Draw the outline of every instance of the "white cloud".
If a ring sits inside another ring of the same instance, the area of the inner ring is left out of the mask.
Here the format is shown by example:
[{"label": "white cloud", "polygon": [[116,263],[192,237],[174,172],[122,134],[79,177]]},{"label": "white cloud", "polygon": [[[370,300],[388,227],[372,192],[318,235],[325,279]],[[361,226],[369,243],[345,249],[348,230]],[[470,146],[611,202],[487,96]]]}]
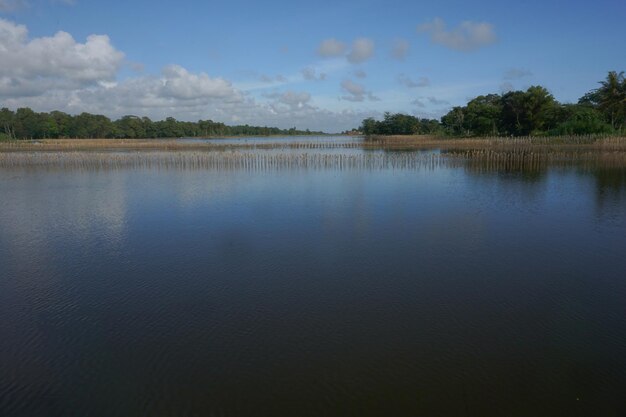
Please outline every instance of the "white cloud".
[{"label": "white cloud", "polygon": [[287,82],[287,78],[283,75],[279,74],[275,76],[270,76],[265,74],[261,74],[258,79],[264,83],[270,84],[277,83],[283,83]]},{"label": "white cloud", "polygon": [[344,100],[356,102],[362,102],[366,99],[372,101],[376,101],[381,100],[375,96],[369,91],[367,91],[363,85],[356,83],[348,79],[346,79],[341,82],[341,88],[348,94],[341,97]]},{"label": "white cloud", "polygon": [[322,57],[335,57],[340,56],[344,54],[346,48],[345,44],[333,38],[328,38],[330,39],[323,40],[319,46],[317,50],[317,54]]},{"label": "white cloud", "polygon": [[316,69],[312,67],[306,67],[302,69],[301,73],[304,79],[310,81],[318,81],[325,80],[327,76],[327,74],[322,72],[318,74],[316,73]]},{"label": "white cloud", "polygon": [[434,105],[446,105],[450,104],[449,102],[445,100],[439,99],[433,96],[428,96],[430,97],[427,97],[428,102]]},{"label": "white cloud", "polygon": [[411,88],[421,87],[425,87],[430,85],[430,80],[426,77],[421,77],[416,81],[415,81],[405,74],[401,73],[396,78],[398,82],[406,87]]},{"label": "white cloud", "polygon": [[408,54],[409,46],[408,40],[400,39],[396,39],[393,44],[391,53],[392,57],[398,60],[404,60]]},{"label": "white cloud", "polygon": [[[358,126],[361,120],[373,114],[343,109],[329,110],[313,105],[314,99],[309,92],[289,91],[265,95],[269,101],[257,100],[230,86],[229,82],[220,78],[212,78],[202,73],[192,73],[179,66],[169,66],[158,76],[144,75],[117,82],[103,82],[97,85],[68,90],[53,89],[34,95],[18,95],[4,99],[1,104],[10,108],[29,107],[37,111],[61,110],[73,114],[88,112],[116,118],[129,114],[149,117],[156,121],[170,116],[182,120],[210,119],[230,124],[242,124],[276,126],[283,128],[297,127],[302,129],[321,130],[329,132],[337,132]],[[369,92],[363,92],[364,99],[370,97]]]},{"label": "white cloud", "polygon": [[412,104],[419,108],[423,108],[426,107],[426,106],[422,99],[419,98],[414,100],[410,103]]},{"label": "white cloud", "polygon": [[279,99],[280,102],[289,106],[293,108],[301,108],[310,101],[311,97],[310,93],[306,92],[287,91],[280,96]]},{"label": "white cloud", "polygon": [[85,43],[77,43],[70,34],[61,31],[50,37],[42,37],[29,40],[27,27],[0,18],[0,96],[19,94],[31,95],[51,89],[73,89],[81,86],[94,85],[101,81],[113,81],[125,55],[113,47],[107,35],[89,35]]},{"label": "white cloud", "polygon": [[291,109],[301,109],[306,106],[307,106],[311,99],[310,93],[302,91],[303,92],[293,91],[290,90],[282,93],[274,93],[266,94],[265,97],[273,99],[274,110],[277,104],[283,104],[287,106]]},{"label": "white cloud", "polygon": [[373,56],[375,47],[374,43],[371,39],[365,38],[358,38],[353,41],[351,52],[347,56],[348,61],[351,63],[361,63],[367,60]]},{"label": "white cloud", "polygon": [[161,96],[184,100],[190,100],[202,98],[221,98],[232,97],[235,93],[231,83],[221,78],[211,78],[206,73],[192,74],[182,67],[177,65],[172,65],[167,67],[163,70],[162,87],[160,92]]},{"label": "white cloud", "polygon": [[459,51],[471,51],[490,44],[494,43],[497,39],[493,25],[485,22],[479,22],[465,21],[455,28],[451,30],[446,30],[446,24],[441,18],[435,18],[432,22],[421,24],[417,27],[418,32],[428,33],[432,42]]},{"label": "white cloud", "polygon": [[365,78],[367,77],[367,73],[365,71],[361,70],[355,70],[353,73],[354,76],[358,78]]},{"label": "white cloud", "polygon": [[[91,35],[82,44],[64,31],[49,37],[29,38],[27,27],[0,18],[0,94],[2,105],[10,108],[29,107],[36,111],[60,110],[73,114],[85,112],[116,118],[129,114],[149,117],[156,120],[171,116],[181,120],[211,119],[229,124],[242,123],[286,128],[295,126],[299,128],[332,132],[350,129],[359,125],[362,119],[378,113],[372,111],[364,112],[351,110],[349,105],[342,106],[335,96],[332,106],[325,96],[318,96],[317,100],[324,103],[324,109],[315,104],[317,98],[304,91],[285,91],[257,98],[237,87],[229,80],[202,72],[193,72],[179,65],[169,65],[156,75],[143,72],[140,63],[124,60],[124,54],[113,47],[108,37],[103,35]],[[326,73],[332,73],[348,66],[344,53],[341,58],[326,60],[314,69],[313,74],[319,79]],[[346,84],[348,91],[346,95],[348,101],[377,100],[371,93],[352,84]],[[272,86],[301,81],[305,73],[286,77],[275,75]],[[126,79],[118,79],[118,74],[124,65],[138,72]]]}]

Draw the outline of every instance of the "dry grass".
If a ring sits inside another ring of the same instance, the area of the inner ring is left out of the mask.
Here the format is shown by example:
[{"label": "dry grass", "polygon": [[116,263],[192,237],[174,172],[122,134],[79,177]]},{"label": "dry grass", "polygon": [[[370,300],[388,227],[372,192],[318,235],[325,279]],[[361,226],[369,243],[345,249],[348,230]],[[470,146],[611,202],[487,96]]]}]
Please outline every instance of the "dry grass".
[{"label": "dry grass", "polygon": [[[341,140],[336,142],[301,140],[294,142],[271,141],[267,143],[248,143],[243,140],[237,143],[187,142],[176,140],[121,140],[109,139],[24,141],[0,143],[0,167],[56,167],[90,169],[106,169],[122,167],[148,167],[214,169],[245,169],[252,170],[304,168],[322,169],[329,168],[363,168],[367,169],[435,167],[440,164],[456,166],[468,163],[485,169],[522,170],[543,169],[548,166],[567,166],[578,165],[626,168],[626,137],[489,138],[447,139],[430,136],[394,136],[368,139],[362,142]],[[402,150],[438,150],[432,153],[398,152]],[[358,150],[371,150],[380,152],[358,152]],[[340,152],[324,152],[336,149]]]},{"label": "dry grass", "polygon": [[228,143],[193,141],[184,141],[172,139],[51,139],[32,141],[13,141],[0,143],[0,152],[23,151],[89,151],[93,150],[104,151],[145,150],[152,151],[157,150],[170,151],[216,150],[239,149],[278,149],[282,148],[303,149],[361,148],[360,143],[352,141],[339,140],[335,142],[323,141],[313,141],[303,138],[303,141],[293,142],[269,141],[265,143],[249,143],[242,139],[237,143]]},{"label": "dry grass", "polygon": [[304,149],[362,148],[367,149],[409,149],[474,150],[485,149],[500,150],[533,149],[539,150],[590,149],[618,151],[626,151],[626,137],[563,136],[559,137],[532,137],[510,138],[496,137],[474,138],[444,138],[436,136],[419,135],[421,136],[382,136],[369,138],[361,142],[338,139],[336,142],[308,140],[304,137],[296,142],[269,141],[265,143],[248,143],[243,139],[237,143],[201,142],[183,141],[172,139],[51,139],[35,141],[18,141],[0,142],[0,152],[15,151],[39,151],[122,150],[212,150],[235,149],[275,149],[279,148]]},{"label": "dry grass", "polygon": [[545,137],[517,137],[513,138],[501,137],[461,138],[444,138],[436,136],[418,135],[414,136],[382,136],[369,138],[364,141],[364,147],[395,149],[430,149],[453,150],[505,150],[530,149],[541,151],[576,149],[622,151],[626,151],[626,137],[598,136],[567,136]]},{"label": "dry grass", "polygon": [[357,154],[325,153],[321,152],[289,153],[249,152],[236,151],[220,152],[179,151],[101,152],[95,151],[56,152],[14,152],[0,153],[0,167],[9,168],[35,167],[44,168],[79,169],[91,170],[129,168],[198,169],[265,171],[288,169],[366,169],[371,170],[392,168],[413,170],[425,168],[433,169],[442,164],[447,164],[446,158],[436,154],[392,153],[373,153]]}]

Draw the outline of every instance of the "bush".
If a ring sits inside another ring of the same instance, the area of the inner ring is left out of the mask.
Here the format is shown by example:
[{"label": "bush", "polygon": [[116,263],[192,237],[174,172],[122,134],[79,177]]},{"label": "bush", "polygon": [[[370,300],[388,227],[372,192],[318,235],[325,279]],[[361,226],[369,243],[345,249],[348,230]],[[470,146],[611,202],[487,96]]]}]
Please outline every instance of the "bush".
[{"label": "bush", "polygon": [[550,132],[552,135],[578,135],[601,134],[608,134],[613,132],[613,130],[609,124],[604,121],[601,114],[596,109],[589,107],[577,106],[565,122],[563,122]]}]

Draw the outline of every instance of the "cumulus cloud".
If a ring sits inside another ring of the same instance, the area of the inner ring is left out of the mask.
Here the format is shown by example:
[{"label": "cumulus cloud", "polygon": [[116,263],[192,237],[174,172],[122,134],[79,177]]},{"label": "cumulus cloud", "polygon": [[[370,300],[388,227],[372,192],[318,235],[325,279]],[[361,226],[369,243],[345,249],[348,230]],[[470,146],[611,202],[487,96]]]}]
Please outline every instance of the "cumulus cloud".
[{"label": "cumulus cloud", "polygon": [[346,44],[333,38],[322,41],[317,50],[318,55],[325,58],[345,56],[349,63],[358,64],[366,61],[372,57],[374,53],[375,47],[374,43],[371,39],[362,37],[354,40],[349,51],[347,52]]},{"label": "cumulus cloud", "polygon": [[301,70],[302,75],[305,80],[312,81],[318,81],[325,80],[327,76],[327,74],[325,73],[321,73],[318,75],[313,67],[306,67]]},{"label": "cumulus cloud", "polygon": [[311,97],[310,93],[306,92],[287,91],[280,96],[279,99],[280,102],[289,106],[293,108],[301,108],[305,105],[310,101]]},{"label": "cumulus cloud", "polygon": [[421,24],[417,27],[418,32],[429,34],[432,42],[454,50],[463,51],[472,51],[484,46],[494,43],[497,39],[493,25],[489,23],[483,22],[464,21],[460,25],[453,29],[447,30],[445,22],[439,18],[435,18],[432,22]]},{"label": "cumulus cloud", "polygon": [[409,88],[424,87],[430,85],[430,80],[426,77],[421,77],[416,81],[415,81],[405,74],[401,73],[395,79],[402,85]]},{"label": "cumulus cloud", "polygon": [[343,55],[346,49],[346,45],[343,43],[333,38],[328,38],[330,39],[323,40],[320,44],[317,50],[317,54],[322,57],[337,57]]},{"label": "cumulus cloud", "polygon": [[442,106],[451,104],[447,100],[439,99],[434,96],[430,96],[426,97],[418,97],[411,102],[411,104],[418,108],[427,108],[427,103],[434,106]]},{"label": "cumulus cloud", "polygon": [[361,63],[367,60],[373,56],[375,47],[374,43],[371,39],[365,38],[358,38],[353,41],[351,52],[347,56],[348,61],[352,63]]},{"label": "cumulus cloud", "polygon": [[375,96],[369,91],[367,91],[363,85],[356,83],[348,79],[341,81],[341,88],[348,94],[341,97],[344,100],[356,102],[362,102],[366,99],[372,101],[376,101],[381,100]]},{"label": "cumulus cloud", "polygon": [[[312,104],[313,99],[308,92],[290,91],[266,95],[268,101],[258,100],[234,89],[227,95],[205,91],[204,95],[190,95],[178,92],[174,96],[170,95],[171,91],[164,87],[168,80],[167,76],[162,74],[158,76],[140,76],[116,83],[74,90],[51,90],[35,97],[12,97],[2,101],[2,105],[13,109],[26,106],[38,111],[59,110],[74,114],[85,112],[104,114],[112,118],[116,118],[129,114],[147,116],[155,120],[163,119],[170,116],[182,120],[210,119],[230,124],[242,124],[276,126],[283,128],[297,127],[302,129],[321,130],[329,132],[338,132],[358,126],[363,119],[375,115],[371,112],[365,112],[349,110],[331,110],[318,107]],[[181,78],[189,81],[189,76]],[[369,97],[364,92],[364,98]],[[182,87],[183,93],[187,89]]]},{"label": "cumulus cloud", "polygon": [[428,96],[430,97],[427,97],[428,102],[434,105],[446,105],[450,104],[449,102],[445,100],[439,99],[433,96]]},{"label": "cumulus cloud", "polygon": [[263,95],[267,98],[273,99],[274,110],[277,104],[282,104],[287,106],[292,109],[301,109],[308,105],[308,104],[311,99],[310,93],[302,91],[301,92],[295,91],[289,91],[278,93],[276,92]]},{"label": "cumulus cloud", "polygon": [[423,100],[418,98],[414,100],[410,103],[419,108],[423,108],[426,107],[425,102],[424,104]]},{"label": "cumulus cloud", "polygon": [[391,54],[394,59],[400,60],[404,60],[408,54],[409,46],[408,40],[400,39],[395,39],[392,47]]},{"label": "cumulus cloud", "polygon": [[28,31],[26,27],[0,18],[0,96],[12,95],[21,93],[29,95],[55,88],[70,89],[88,85],[94,85],[100,82],[113,80],[124,59],[124,54],[113,47],[107,35],[89,35],[85,43],[76,42],[70,34],[60,31],[53,36],[28,39]]},{"label": "cumulus cloud", "polygon": [[[29,38],[27,27],[0,18],[0,97],[2,105],[10,108],[29,107],[36,111],[60,110],[73,114],[85,112],[116,118],[129,114],[146,116],[156,120],[171,116],[181,120],[211,119],[230,124],[246,123],[256,125],[306,128],[334,132],[354,128],[363,119],[377,113],[337,109],[333,110],[316,107],[310,92],[288,91],[256,99],[249,94],[235,87],[229,80],[202,72],[193,72],[179,65],[169,65],[156,74],[142,72],[141,64],[125,61],[123,53],[113,47],[109,38],[104,35],[91,35],[82,43],[64,31],[52,36]],[[346,84],[348,91],[346,95],[351,101],[376,100],[371,93],[352,84]],[[134,76],[118,80],[118,74],[124,65],[137,71]],[[274,76],[275,81],[285,80],[283,76]],[[323,74],[313,72],[319,79]]]},{"label": "cumulus cloud", "polygon": [[183,67],[176,65],[167,66],[163,71],[162,86],[160,94],[165,97],[169,97],[182,100],[190,100],[202,98],[219,98],[232,97],[235,92],[230,82],[220,78],[211,78],[205,73],[194,74],[189,72]]},{"label": "cumulus cloud", "polygon": [[286,77],[280,74],[279,74],[275,76],[270,76],[265,74],[261,74],[259,77],[260,81],[261,81],[268,84],[277,82],[279,83],[283,83],[287,81]]},{"label": "cumulus cloud", "polygon": [[531,71],[523,69],[515,68],[511,68],[506,71],[505,70],[504,77],[503,75],[504,80],[515,80],[520,79],[525,77],[529,77],[533,75]]},{"label": "cumulus cloud", "polygon": [[355,70],[353,73],[354,76],[358,78],[366,78],[367,76],[366,72],[362,70]]}]

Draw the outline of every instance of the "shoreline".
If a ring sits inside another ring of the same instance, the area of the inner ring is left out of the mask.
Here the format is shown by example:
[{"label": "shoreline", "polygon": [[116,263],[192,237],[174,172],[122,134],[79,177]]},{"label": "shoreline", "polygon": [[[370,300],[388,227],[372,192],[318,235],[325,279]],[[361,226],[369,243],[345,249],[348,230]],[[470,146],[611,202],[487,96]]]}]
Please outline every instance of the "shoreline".
[{"label": "shoreline", "polygon": [[578,164],[609,168],[626,168],[626,137],[609,137],[513,138],[441,138],[429,136],[390,136],[357,140],[317,141],[311,140],[259,143],[236,142],[226,143],[144,139],[71,139],[0,143],[0,168],[23,167],[73,167],[84,168],[145,167],[149,166],[229,169],[233,168],[256,169],[260,167],[277,168],[298,168],[400,167],[435,166],[440,164],[457,165],[467,163],[478,164],[500,169],[535,169],[542,166],[573,166]]},{"label": "shoreline", "polygon": [[[338,141],[307,140],[308,136],[277,136],[273,138],[300,138],[295,141],[269,141],[265,143],[251,143],[247,140],[258,137],[238,138],[242,141],[224,143],[214,142],[204,142],[200,139],[218,139],[216,138],[200,138],[168,139],[53,139],[8,141],[0,142],[0,152],[85,151],[93,150],[106,151],[203,151],[242,149],[330,149],[338,148],[355,149],[408,150],[438,150],[449,151],[490,150],[494,151],[523,150],[542,152],[583,150],[594,151],[626,152],[626,136],[597,136],[513,137],[451,138],[423,135],[425,136],[389,136],[359,137],[335,136]],[[220,137],[220,139],[231,140],[234,138]]]}]

